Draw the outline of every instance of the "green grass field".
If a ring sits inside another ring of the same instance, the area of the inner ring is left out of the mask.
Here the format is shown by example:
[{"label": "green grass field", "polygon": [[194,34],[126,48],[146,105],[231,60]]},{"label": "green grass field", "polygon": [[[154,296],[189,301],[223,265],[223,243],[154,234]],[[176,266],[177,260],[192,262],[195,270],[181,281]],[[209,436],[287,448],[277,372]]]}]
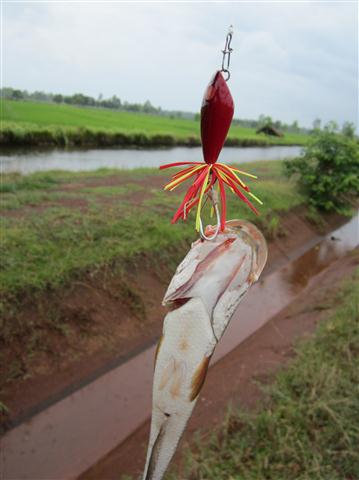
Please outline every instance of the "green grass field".
[{"label": "green grass field", "polygon": [[[102,145],[106,146],[120,144],[128,145],[130,144],[147,146],[158,145],[194,145],[199,144],[199,122],[191,120],[164,117],[102,109],[22,101],[13,101],[1,99],[1,110],[0,114],[1,128],[0,144],[7,145],[31,145],[52,144],[60,146],[67,145]],[[271,144],[282,145],[302,145],[306,143],[308,137],[300,134],[287,134],[282,138],[270,138],[256,134],[254,129],[232,126],[228,138],[228,144],[235,145],[266,145]]]},{"label": "green grass field", "polygon": [[[40,172],[25,176],[16,173],[3,176],[1,187],[2,240],[0,244],[1,265],[0,276],[0,342],[3,347],[0,357],[0,377],[3,384],[36,374],[36,362],[46,350],[48,365],[56,365],[60,358],[54,354],[54,334],[61,344],[63,358],[87,354],[87,344],[93,337],[93,327],[97,331],[96,342],[105,349],[119,341],[119,335],[109,342],[106,326],[97,326],[91,314],[67,317],[65,296],[80,284],[94,283],[94,291],[103,292],[108,282],[117,284],[111,294],[136,316],[134,329],[139,321],[137,312],[144,308],[143,298],[131,279],[134,272],[149,274],[166,282],[197,236],[194,227],[194,212],[187,221],[172,225],[171,220],[184,192],[164,192],[163,187],[170,172],[146,169],[127,171],[103,169],[91,172]],[[269,238],[281,233],[280,214],[305,202],[293,183],[282,175],[282,161],[270,161],[251,165],[251,171],[261,178],[252,189],[264,202],[260,217],[255,218],[248,207],[228,193],[228,218],[248,218],[256,221]],[[213,223],[206,205],[203,217],[204,222]],[[79,341],[84,349],[79,353]]]},{"label": "green grass field", "polygon": [[344,285],[332,304],[336,306],[333,315],[319,327],[313,339],[301,343],[296,350],[296,359],[277,375],[275,383],[265,388],[269,394],[268,404],[257,413],[232,412],[221,428],[214,432],[210,441],[198,441],[195,451],[186,456],[187,467],[184,475],[170,474],[167,479],[226,480],[352,480],[359,479],[359,270],[354,277]]},{"label": "green grass field", "polygon": [[[2,221],[3,238],[1,244],[2,269],[0,275],[0,292],[4,298],[14,298],[26,292],[33,292],[61,285],[84,272],[97,269],[116,260],[118,264],[131,262],[136,256],[143,255],[158,259],[158,255],[169,255],[171,251],[174,262],[178,261],[191,240],[195,238],[194,213],[187,223],[171,225],[170,220],[183,195],[183,191],[176,193],[164,192],[161,188],[169,173],[143,169],[134,171],[103,170],[88,173],[58,172],[41,172],[26,176],[15,174],[3,175],[1,209],[5,215]],[[279,227],[278,212],[288,210],[302,203],[304,199],[293,184],[282,175],[282,163],[278,161],[251,163],[251,170],[260,176],[252,190],[263,200],[264,206],[260,208],[261,216],[256,218],[246,206],[229,193],[228,218],[237,217],[255,219],[269,235],[276,235]],[[140,194],[141,201],[135,202]]]}]

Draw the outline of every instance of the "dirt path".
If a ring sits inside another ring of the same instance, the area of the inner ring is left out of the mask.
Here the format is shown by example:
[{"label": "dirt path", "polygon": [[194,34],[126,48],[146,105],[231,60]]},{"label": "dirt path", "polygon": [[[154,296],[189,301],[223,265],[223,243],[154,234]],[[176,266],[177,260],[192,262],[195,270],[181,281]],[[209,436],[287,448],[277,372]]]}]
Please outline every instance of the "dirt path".
[{"label": "dirt path", "polygon": [[[204,436],[211,434],[211,428],[222,420],[229,402],[251,409],[258,408],[259,403],[263,398],[263,394],[258,386],[258,382],[263,383],[271,382],[275,373],[294,355],[293,344],[299,339],[309,336],[320,321],[324,321],[330,315],[331,301],[343,279],[350,277],[359,263],[359,249],[334,263],[311,281],[306,288],[291,305],[283,310],[263,327],[211,368],[201,395],[185,435],[184,442],[189,442],[193,437],[194,431],[201,429]],[[122,444],[96,465],[80,477],[81,480],[116,480],[124,474],[139,475],[143,467],[149,430],[149,422],[147,422]],[[175,460],[179,466],[181,462],[181,448]]]}]

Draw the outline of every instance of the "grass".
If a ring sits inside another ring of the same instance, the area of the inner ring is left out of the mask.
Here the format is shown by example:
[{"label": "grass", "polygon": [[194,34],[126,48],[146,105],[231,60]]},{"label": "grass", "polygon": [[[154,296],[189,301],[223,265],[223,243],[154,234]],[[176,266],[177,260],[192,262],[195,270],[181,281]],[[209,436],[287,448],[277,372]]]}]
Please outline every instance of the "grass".
[{"label": "grass", "polygon": [[[0,209],[2,214],[0,253],[0,313],[0,378],[5,390],[11,383],[38,375],[39,362],[44,362],[48,371],[56,370],[62,363],[87,354],[90,348],[114,348],[120,337],[109,333],[106,326],[96,320],[84,305],[78,305],[68,314],[67,299],[80,283],[90,285],[97,292],[107,292],[112,303],[115,297],[133,316],[133,324],[146,317],[144,296],[133,283],[133,278],[148,273],[166,282],[197,235],[194,230],[194,213],[190,215],[188,222],[171,225],[170,220],[184,193],[165,192],[161,189],[170,172],[151,169],[141,169],[129,171],[99,169],[94,172],[40,172],[29,175],[11,174],[3,175]],[[229,194],[228,218],[246,218],[254,220],[270,235],[275,236],[281,213],[303,203],[304,199],[297,191],[295,185],[282,176],[281,162],[273,161],[251,164],[251,170],[262,178],[253,190],[266,202],[261,209],[262,216],[255,219],[250,210]],[[212,221],[206,211],[205,220]]]},{"label": "grass", "polygon": [[[97,173],[47,172],[28,175],[11,174],[3,176],[1,209],[5,214],[2,224],[0,291],[2,297],[11,302],[23,295],[58,287],[87,272],[95,271],[108,264],[128,265],[140,256],[151,257],[156,264],[159,255],[167,255],[177,262],[191,241],[195,238],[193,213],[188,222],[171,225],[170,220],[184,192],[170,193],[161,190],[161,181],[166,179],[169,173],[143,169],[136,171],[126,171],[102,170]],[[304,199],[297,191],[294,184],[285,179],[281,173],[281,162],[261,162],[252,166],[251,170],[258,173],[262,179],[256,183],[254,190],[264,203],[260,217],[256,219],[249,209],[233,196],[229,196],[228,218],[242,217],[257,221],[269,233],[278,226],[278,215],[302,203]],[[139,194],[143,196],[137,203],[132,200]],[[109,185],[100,183],[111,177]],[[80,200],[82,208],[77,206]]]},{"label": "grass", "polygon": [[[240,411],[230,413],[219,431],[214,433],[209,442],[198,441],[195,450],[187,455],[185,475],[180,477],[190,480],[261,480],[354,480],[359,479],[359,270],[355,277],[344,285],[335,301],[336,307],[331,317],[320,325],[314,337],[297,346],[295,360],[277,375],[275,383],[268,388],[269,401],[257,414]],[[175,473],[167,478],[179,478]]]},{"label": "grass", "polygon": [[[90,146],[133,145],[147,147],[152,146],[199,145],[199,122],[192,120],[165,117],[95,108],[60,105],[22,101],[14,101],[1,99],[1,107],[0,118],[1,122],[0,143],[4,146],[38,145],[69,146]],[[254,129],[232,126],[229,133],[227,144],[247,146],[260,145],[305,145],[309,136],[298,134],[287,133],[283,138],[270,138],[256,134]]]}]

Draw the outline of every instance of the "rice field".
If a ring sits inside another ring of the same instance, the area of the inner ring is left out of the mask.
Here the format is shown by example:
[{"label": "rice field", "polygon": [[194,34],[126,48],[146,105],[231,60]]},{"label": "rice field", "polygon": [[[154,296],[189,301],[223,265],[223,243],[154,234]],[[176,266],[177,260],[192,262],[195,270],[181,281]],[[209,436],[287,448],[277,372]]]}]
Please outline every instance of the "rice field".
[{"label": "rice field", "polygon": [[[198,121],[178,118],[174,118],[88,107],[80,107],[61,104],[39,103],[24,101],[14,101],[2,99],[0,115],[1,124],[0,135],[0,145],[7,146],[36,146],[47,145],[60,147],[69,146],[99,146],[132,145],[144,147],[181,145],[192,146],[200,144],[200,126]],[[298,145],[302,145],[306,143],[308,137],[300,134],[285,134],[284,138],[270,137],[256,134],[254,129],[232,126],[228,135],[227,144],[235,146]]]}]

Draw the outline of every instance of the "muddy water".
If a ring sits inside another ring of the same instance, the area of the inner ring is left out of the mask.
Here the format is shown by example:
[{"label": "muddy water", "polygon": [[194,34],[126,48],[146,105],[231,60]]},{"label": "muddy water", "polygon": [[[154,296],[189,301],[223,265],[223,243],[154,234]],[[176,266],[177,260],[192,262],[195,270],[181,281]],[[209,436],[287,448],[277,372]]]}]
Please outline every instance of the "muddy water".
[{"label": "muddy water", "polygon": [[[182,146],[170,149],[153,149],[149,150],[127,149],[105,149],[65,151],[61,150],[35,151],[27,150],[17,152],[11,151],[0,155],[0,161],[3,173],[16,171],[26,174],[38,171],[60,170],[79,171],[88,171],[103,168],[112,168],[131,169],[143,167],[158,167],[166,163],[186,161],[201,161],[203,157],[201,147],[187,148]],[[295,146],[272,146],[270,147],[252,147],[248,148],[238,147],[227,147],[222,150],[219,160],[225,163],[247,163],[264,160],[277,160],[296,157],[300,155],[301,147]]]},{"label": "muddy water", "polygon": [[[294,253],[288,264],[269,275],[263,277],[252,289],[250,293],[246,296],[237,310],[236,314],[216,351],[214,361],[218,360],[266,323],[270,319],[291,302],[309,283],[312,278],[321,272],[332,263],[339,259],[351,250],[359,245],[359,215],[346,224],[333,232],[304,252],[298,252]],[[245,316],[249,316],[250,320]]]},{"label": "muddy water", "polygon": [[[151,347],[110,371],[95,381],[80,389],[7,433],[2,440],[2,474],[5,479],[57,479],[74,478],[94,464],[120,443],[149,417],[150,413],[154,347]],[[308,285],[315,276],[359,244],[358,215],[344,226],[322,239],[315,245],[303,252],[296,252],[284,267],[266,275],[251,290],[240,305],[216,352],[213,363],[219,360],[286,306]]]}]

